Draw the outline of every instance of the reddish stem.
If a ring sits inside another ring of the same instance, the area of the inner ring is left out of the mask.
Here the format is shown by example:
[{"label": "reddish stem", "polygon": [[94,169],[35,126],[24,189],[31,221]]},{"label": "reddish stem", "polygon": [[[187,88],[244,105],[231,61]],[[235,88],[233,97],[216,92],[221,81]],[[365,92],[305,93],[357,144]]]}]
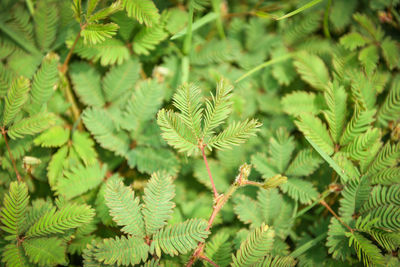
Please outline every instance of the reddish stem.
[{"label": "reddish stem", "polygon": [[2,134],[4,138],[5,142],[9,155],[11,161],[15,172],[16,174],[17,180],[20,182],[22,182],[22,179],[17,169],[16,164],[11,151],[7,140],[6,131],[4,127],[2,127],[1,130]]},{"label": "reddish stem", "polygon": [[199,147],[202,153],[202,154],[205,164],[208,174],[213,190],[214,196],[214,200],[216,200],[217,199],[219,195],[215,186],[210,169],[208,163],[207,158],[205,152],[204,145],[201,144]]},{"label": "reddish stem", "polygon": [[320,202],[334,217],[351,232],[355,231],[341,219],[332,209],[325,201],[326,200],[321,200]]},{"label": "reddish stem", "polygon": [[200,255],[200,257],[199,258],[204,260],[208,262],[214,266],[217,267],[219,267],[218,264],[217,264],[210,259],[206,256],[204,255]]}]

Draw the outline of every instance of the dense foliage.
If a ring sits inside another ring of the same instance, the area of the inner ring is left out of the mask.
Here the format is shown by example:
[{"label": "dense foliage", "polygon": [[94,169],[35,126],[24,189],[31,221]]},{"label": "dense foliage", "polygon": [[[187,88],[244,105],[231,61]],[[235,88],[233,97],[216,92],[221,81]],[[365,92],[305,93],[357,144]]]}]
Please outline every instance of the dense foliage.
[{"label": "dense foliage", "polygon": [[83,0],[1,0],[0,5],[0,202],[0,257],[2,266],[266,266],[399,266],[400,228],[400,28],[399,0],[298,0],[292,1],[226,0]]}]

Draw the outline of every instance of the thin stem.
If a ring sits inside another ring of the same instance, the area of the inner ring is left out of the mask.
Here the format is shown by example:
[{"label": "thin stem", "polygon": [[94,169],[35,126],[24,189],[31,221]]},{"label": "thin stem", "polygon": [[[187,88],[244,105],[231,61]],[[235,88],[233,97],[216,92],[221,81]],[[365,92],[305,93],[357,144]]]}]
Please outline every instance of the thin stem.
[{"label": "thin stem", "polygon": [[[216,199],[216,202],[214,206],[213,205],[213,210],[208,221],[208,225],[206,229],[206,231],[210,230],[217,215],[224,205],[229,199],[236,190],[241,186],[247,185],[246,184],[247,178],[243,180],[244,173],[244,169],[241,169],[239,176],[235,182],[233,183],[225,194],[220,195],[220,197]],[[187,267],[191,267],[196,261],[199,257],[200,259],[203,254],[203,250],[204,250],[205,243],[199,242],[197,247],[186,266]]]},{"label": "thin stem", "polygon": [[11,151],[7,140],[6,131],[4,127],[2,127],[1,130],[2,134],[4,138],[5,142],[9,155],[11,161],[15,172],[17,177],[17,180],[20,182],[22,182],[22,179],[17,169],[16,164]]},{"label": "thin stem", "polygon": [[181,83],[186,83],[189,79],[189,71],[190,65],[189,58],[188,56],[191,50],[192,38],[192,26],[193,22],[194,10],[193,4],[189,0],[189,12],[188,19],[187,34],[186,34],[184,42],[182,51],[183,51],[184,56],[182,59],[182,66],[181,64],[182,72],[182,78]]},{"label": "thin stem", "polygon": [[311,209],[316,205],[326,198],[331,192],[329,189],[321,193],[320,197],[311,204],[304,208],[299,212],[295,215],[295,218],[301,216]]},{"label": "thin stem", "polygon": [[334,217],[348,229],[349,229],[350,233],[351,232],[355,231],[341,219],[332,209],[324,200],[321,200],[320,202]]},{"label": "thin stem", "polygon": [[324,33],[325,37],[330,39],[331,37],[329,29],[329,16],[332,0],[328,0],[326,8],[324,14],[324,18],[323,25]]},{"label": "thin stem", "polygon": [[215,186],[214,180],[213,180],[212,176],[205,153],[204,145],[200,144],[202,145],[199,146],[202,153],[203,159],[204,160],[208,175],[213,189],[214,196],[214,200],[216,200],[217,199],[219,195]]},{"label": "thin stem", "polygon": [[80,116],[80,110],[75,100],[75,98],[72,91],[71,86],[66,74],[65,73],[61,73],[61,84],[63,85],[62,88],[64,89],[65,97],[66,97],[68,102],[71,103],[71,111],[75,122],[79,121],[77,127],[78,125],[78,129],[82,130],[83,128],[82,121],[81,123]]},{"label": "thin stem", "polygon": [[222,18],[221,13],[221,7],[220,9],[221,4],[221,0],[213,0],[212,2],[212,6],[214,11],[218,16],[216,24],[217,28],[219,34],[221,39],[226,39],[226,37],[224,31]]},{"label": "thin stem", "polygon": [[208,262],[214,266],[217,267],[219,267],[219,265],[214,262],[206,256],[204,255],[200,255],[200,256],[199,258],[204,260]]},{"label": "thin stem", "polygon": [[80,29],[75,39],[73,44],[70,49],[65,60],[63,64],[60,68],[60,70],[64,75],[68,69],[68,64],[71,58],[76,45],[79,40],[80,39],[82,30],[84,30],[85,29],[87,25],[85,24],[83,25],[81,25]]}]

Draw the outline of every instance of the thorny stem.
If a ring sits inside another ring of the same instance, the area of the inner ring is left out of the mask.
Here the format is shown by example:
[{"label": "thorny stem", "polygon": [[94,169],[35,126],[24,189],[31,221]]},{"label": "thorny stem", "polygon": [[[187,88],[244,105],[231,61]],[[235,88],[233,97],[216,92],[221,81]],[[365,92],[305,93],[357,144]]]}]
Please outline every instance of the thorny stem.
[{"label": "thorny stem", "polygon": [[5,142],[9,155],[11,161],[15,172],[17,177],[17,180],[20,182],[22,182],[22,179],[17,169],[16,164],[11,151],[7,140],[6,131],[4,127],[1,127],[1,131],[4,138]]},{"label": "thorny stem", "polygon": [[[212,213],[209,218],[207,228],[204,230],[209,231],[217,215],[224,205],[236,190],[241,186],[246,185],[247,180],[243,179],[244,173],[244,169],[241,169],[239,176],[236,181],[232,184],[226,193],[224,194],[219,195],[215,200],[215,204],[214,204]],[[191,267],[196,261],[196,260],[200,258],[206,260],[201,256],[204,256],[203,252],[205,244],[204,242],[199,242],[197,247],[194,252],[186,266],[187,267]]]},{"label": "thorny stem", "polygon": [[325,201],[326,200],[321,200],[320,202],[334,217],[344,226],[352,233],[354,232],[354,229],[353,229],[342,220],[332,209]]},{"label": "thorny stem", "polygon": [[213,180],[212,176],[208,163],[207,158],[205,154],[205,150],[204,147],[206,147],[202,144],[200,144],[199,147],[202,153],[202,154],[205,164],[208,174],[213,190],[214,196],[214,198],[215,202],[219,195],[215,186],[214,180]]}]

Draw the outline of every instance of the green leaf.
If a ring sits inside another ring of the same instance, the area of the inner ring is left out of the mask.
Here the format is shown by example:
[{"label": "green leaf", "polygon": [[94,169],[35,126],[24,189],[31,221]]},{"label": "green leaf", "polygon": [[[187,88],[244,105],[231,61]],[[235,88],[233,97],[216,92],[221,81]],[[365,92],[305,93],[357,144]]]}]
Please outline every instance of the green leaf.
[{"label": "green leaf", "polygon": [[115,222],[120,226],[124,226],[121,231],[139,238],[143,238],[145,235],[145,226],[143,221],[143,217],[141,211],[142,207],[139,203],[139,198],[135,196],[133,191],[129,187],[125,186],[121,180],[115,179],[107,182],[107,186],[105,195],[106,203],[110,210],[110,214]]},{"label": "green leaf", "polygon": [[329,227],[327,240],[326,245],[329,249],[328,248],[329,253],[331,253],[333,258],[335,259],[344,261],[345,260],[351,255],[351,251],[348,246],[348,239],[346,236],[346,232],[348,232],[348,229],[339,222],[336,218],[332,217],[330,223]]},{"label": "green leaf", "polygon": [[56,208],[53,208],[47,212],[30,227],[26,234],[26,237],[35,237],[46,236],[52,234],[64,234],[67,230],[77,228],[90,222],[93,218],[95,214],[93,209],[88,206],[84,204],[80,205],[74,204],[68,204],[63,207],[60,210],[56,211]]},{"label": "green leaf", "polygon": [[167,38],[168,34],[165,30],[164,23],[159,23],[161,24],[154,25],[151,27],[142,27],[142,28],[135,36],[133,42],[133,50],[136,54],[141,55],[149,55],[151,51],[155,49],[157,45]]},{"label": "green leaf", "polygon": [[251,162],[254,166],[257,171],[261,173],[264,179],[268,179],[278,174],[279,174],[279,172],[273,164],[271,158],[267,158],[264,154],[258,153],[251,156]]},{"label": "green leaf", "polygon": [[202,136],[201,126],[203,117],[203,110],[201,100],[201,89],[193,84],[185,84],[179,88],[173,97],[173,102],[175,107],[181,112],[179,115],[180,118],[191,131],[196,140],[200,140]]},{"label": "green leaf", "polygon": [[138,134],[140,128],[143,127],[144,122],[146,122],[154,118],[157,112],[162,104],[165,92],[164,92],[162,84],[159,83],[154,80],[148,80],[140,83],[134,92],[132,98],[128,101],[126,109],[123,115],[126,122],[122,127],[129,130],[135,130]]},{"label": "green leaf", "polygon": [[318,197],[318,191],[313,187],[312,183],[309,182],[298,178],[291,178],[287,180],[287,182],[280,185],[281,190],[295,200],[298,201],[303,204],[309,204]]},{"label": "green leaf", "polygon": [[117,237],[114,239],[104,239],[103,242],[97,245],[94,251],[94,256],[97,260],[106,264],[114,264],[121,265],[125,266],[138,264],[142,261],[146,261],[148,256],[149,246],[145,243],[143,239],[132,236],[127,237],[123,236],[121,238]]},{"label": "green leaf", "polygon": [[129,143],[128,137],[121,132],[116,132],[115,128],[115,124],[110,115],[105,109],[93,108],[85,109],[82,116],[84,124],[94,137],[97,142],[104,148],[112,151],[116,153],[117,155],[126,156],[129,148]]},{"label": "green leaf", "polygon": [[[232,245],[230,240],[230,236],[225,232],[222,231],[217,233],[212,237],[210,241],[207,241],[205,248],[205,253],[207,257],[211,259],[217,264],[221,267],[225,267],[229,265],[231,261]],[[207,265],[210,266],[212,265]]]},{"label": "green leaf", "polygon": [[31,262],[39,265],[40,266],[56,266],[60,264],[63,265],[67,264],[67,261],[65,255],[66,250],[66,246],[65,241],[55,237],[46,238],[45,236],[40,238],[36,238],[28,239],[23,242],[23,246],[25,250],[26,254]]},{"label": "green leaf", "polygon": [[340,86],[335,80],[333,83],[328,85],[324,95],[328,108],[324,113],[327,122],[329,126],[329,130],[334,142],[337,144],[338,143],[343,131],[346,119],[347,103],[347,94],[344,87]]},{"label": "green leaf", "polygon": [[367,74],[371,74],[376,68],[379,60],[379,53],[378,49],[375,45],[371,45],[364,48],[360,51],[359,57],[358,57],[361,63],[365,68]]},{"label": "green leaf", "polygon": [[316,96],[314,93],[302,91],[295,91],[290,94],[286,94],[282,99],[281,104],[282,102],[284,112],[291,115],[295,116],[299,116],[300,114],[304,112],[308,112],[315,115],[319,112],[319,108],[316,102]]},{"label": "green leaf", "polygon": [[2,262],[6,262],[6,266],[21,267],[29,267],[32,265],[28,262],[28,258],[25,256],[25,252],[22,247],[23,246],[17,246],[16,242],[15,244],[8,244],[3,247],[2,254]]},{"label": "green leaf", "polygon": [[161,251],[172,256],[180,254],[185,254],[191,250],[196,249],[198,242],[203,242],[208,236],[210,231],[206,230],[207,224],[206,220],[200,219],[191,219],[178,224],[166,227],[161,229],[153,235],[153,241],[150,246],[150,253],[155,253],[159,258],[161,255]]},{"label": "green leaf", "polygon": [[398,45],[395,41],[391,40],[388,36],[388,38],[385,38],[381,45],[382,53],[385,60],[390,70],[392,70],[397,67],[399,66],[400,60],[399,62],[400,54],[398,46]]},{"label": "green leaf", "polygon": [[113,23],[101,24],[97,24],[91,23],[86,26],[81,32],[84,42],[85,46],[87,44],[92,44],[92,45],[103,42],[104,40],[108,38],[112,38],[112,36],[116,35],[118,28],[119,28],[117,24]]},{"label": "green leaf", "polygon": [[105,99],[109,102],[112,102],[124,96],[126,92],[127,92],[133,88],[139,76],[140,64],[137,60],[129,59],[119,66],[115,66],[110,69],[104,77],[102,81]]},{"label": "green leaf", "polygon": [[186,152],[190,155],[197,151],[197,141],[193,135],[191,131],[182,120],[178,113],[176,113],[170,110],[166,111],[167,110],[163,109],[158,112],[157,117],[157,122],[160,127],[162,131],[162,137],[166,140],[168,144],[172,146],[180,152]]},{"label": "green leaf", "polygon": [[[86,47],[83,43],[83,40],[79,40],[76,46],[75,45],[74,53],[78,54],[81,57],[88,60],[92,60],[95,62],[100,61],[100,65],[104,66],[118,64],[122,64],[126,60],[130,58],[129,50],[122,41],[114,38],[106,38],[103,42],[94,44]],[[73,43],[71,39],[71,41],[67,41],[67,45],[70,49]]]},{"label": "green leaf", "polygon": [[100,168],[99,164],[95,164],[88,167],[81,165],[72,168],[68,171],[64,171],[64,176],[59,178],[56,185],[53,189],[57,192],[57,195],[62,195],[68,200],[76,197],[83,194],[88,191],[98,186],[102,182],[106,172],[106,165]]},{"label": "green leaf", "polygon": [[385,126],[391,121],[395,121],[399,116],[400,118],[400,75],[396,75],[394,78],[390,91],[386,97],[384,102],[382,104],[378,112],[377,117],[379,123]]},{"label": "green leaf", "polygon": [[233,262],[232,266],[251,266],[259,261],[267,254],[272,250],[275,232],[266,225],[262,225],[256,228],[250,233],[246,239],[241,245],[235,256],[233,256]]},{"label": "green leaf", "polygon": [[348,123],[344,132],[340,140],[340,145],[345,145],[351,142],[358,136],[366,131],[370,128],[370,123],[371,125],[374,121],[375,110],[361,110],[356,104],[355,109],[353,115],[351,119]]},{"label": "green leaf", "polygon": [[158,10],[153,1],[145,0],[123,0],[123,6],[127,13],[129,17],[135,18],[138,22],[142,24],[143,22],[147,27],[152,26],[158,22],[160,17]]},{"label": "green leaf", "polygon": [[210,148],[216,148],[221,150],[225,149],[229,149],[233,146],[239,145],[243,143],[252,136],[254,136],[259,129],[258,128],[262,125],[255,119],[247,120],[240,122],[235,122],[231,123],[228,127],[217,135],[212,137],[206,145]]},{"label": "green leaf", "polygon": [[56,118],[54,114],[50,113],[39,113],[33,116],[23,119],[14,124],[8,129],[7,134],[13,139],[21,138],[26,135],[34,135],[41,132],[55,124]]},{"label": "green leaf", "polygon": [[359,47],[363,47],[368,41],[360,34],[356,32],[352,32],[345,35],[340,38],[340,44],[344,46],[345,48],[350,50],[353,51],[357,49]]},{"label": "green leaf", "polygon": [[[57,85],[59,81],[59,75],[58,71],[59,57],[58,55],[53,53],[49,53],[43,60],[39,70],[35,74],[33,78],[31,94],[32,98],[33,105],[36,110],[40,110],[41,106],[49,101],[54,92]],[[45,2],[44,0],[40,2]]]},{"label": "green leaf", "polygon": [[325,152],[329,155],[333,154],[334,150],[333,143],[326,127],[319,118],[307,113],[304,113],[299,116],[299,119],[295,123],[299,129],[303,132],[303,134],[314,142]]},{"label": "green leaf", "polygon": [[286,175],[293,176],[308,176],[312,174],[320,165],[323,161],[313,150],[309,149],[304,149],[300,151],[299,152],[290,164],[286,171],[285,172]]},{"label": "green leaf", "polygon": [[371,190],[368,179],[366,177],[362,177],[361,180],[352,180],[347,183],[342,193],[342,198],[340,201],[339,215],[346,221],[352,220],[352,216],[360,210],[363,205],[367,200]]},{"label": "green leaf", "polygon": [[97,155],[96,151],[94,147],[94,142],[90,137],[88,133],[84,132],[74,131],[74,132],[72,136],[72,147],[74,150],[79,156],[85,165],[88,166],[93,164],[96,163]]},{"label": "green leaf", "polygon": [[97,70],[93,67],[86,63],[75,63],[71,65],[70,70],[70,75],[74,90],[77,94],[81,102],[87,105],[91,106],[100,107],[104,106],[105,102],[103,94],[101,88],[101,77]]},{"label": "green leaf", "polygon": [[39,145],[43,147],[60,147],[64,145],[69,139],[70,134],[70,130],[66,128],[64,128],[60,126],[55,126],[51,128],[50,128],[44,132],[34,139],[34,143],[35,145]]},{"label": "green leaf", "polygon": [[295,59],[294,64],[298,73],[300,74],[301,78],[315,88],[315,89],[324,90],[326,86],[330,80],[329,74],[324,62],[316,55],[305,53],[307,52],[303,52],[296,55]]},{"label": "green leaf", "polygon": [[347,235],[349,238],[349,246],[354,245],[358,257],[361,262],[361,259],[366,266],[373,265],[380,265],[384,263],[384,259],[379,248],[361,234],[357,232],[352,232],[354,233],[348,233]]},{"label": "green leaf", "polygon": [[155,149],[150,147],[139,146],[132,150],[128,152],[127,156],[128,164],[131,168],[137,167],[138,170],[142,173],[152,174],[158,171],[164,172],[170,175],[176,175],[179,170],[179,163],[178,159],[174,153],[169,150],[162,148]]},{"label": "green leaf", "polygon": [[258,227],[263,223],[264,217],[260,216],[261,210],[264,207],[260,207],[259,203],[253,199],[249,197],[244,195],[240,195],[240,196],[234,198],[233,201],[235,205],[234,206],[234,210],[239,220],[245,224],[249,224],[253,227]]},{"label": "green leaf", "polygon": [[142,212],[145,224],[147,236],[150,236],[163,227],[167,224],[167,221],[171,218],[173,211],[174,206],[175,208],[175,203],[171,201],[175,195],[175,188],[172,182],[171,177],[165,174],[161,173],[154,173],[144,189],[143,203],[144,201]]},{"label": "green leaf", "polygon": [[8,91],[5,101],[4,109],[3,114],[3,126],[9,125],[15,118],[28,98],[28,93],[30,89],[30,81],[26,78],[22,76],[14,79]]},{"label": "green leaf", "polygon": [[279,128],[276,133],[275,137],[270,138],[269,153],[271,156],[271,162],[277,169],[279,173],[283,173],[286,169],[291,158],[291,156],[295,148],[295,143],[293,137],[289,135],[285,128]]},{"label": "green leaf", "polygon": [[62,146],[57,152],[53,154],[51,159],[47,167],[47,171],[48,181],[51,188],[54,188],[58,180],[62,175],[63,171],[63,167],[67,158],[68,150],[68,146]]},{"label": "green leaf", "polygon": [[27,185],[25,183],[17,182],[12,182],[10,185],[9,192],[4,197],[3,206],[0,212],[0,220],[2,224],[0,228],[10,236],[5,237],[6,240],[14,240],[20,235],[21,235],[24,228],[26,211],[29,203],[29,198]]},{"label": "green leaf", "polygon": [[44,0],[40,0],[42,1],[37,1],[35,12],[33,17],[34,21],[36,42],[40,49],[45,52],[50,50],[51,46],[56,39],[60,15],[57,7],[54,3]]}]

